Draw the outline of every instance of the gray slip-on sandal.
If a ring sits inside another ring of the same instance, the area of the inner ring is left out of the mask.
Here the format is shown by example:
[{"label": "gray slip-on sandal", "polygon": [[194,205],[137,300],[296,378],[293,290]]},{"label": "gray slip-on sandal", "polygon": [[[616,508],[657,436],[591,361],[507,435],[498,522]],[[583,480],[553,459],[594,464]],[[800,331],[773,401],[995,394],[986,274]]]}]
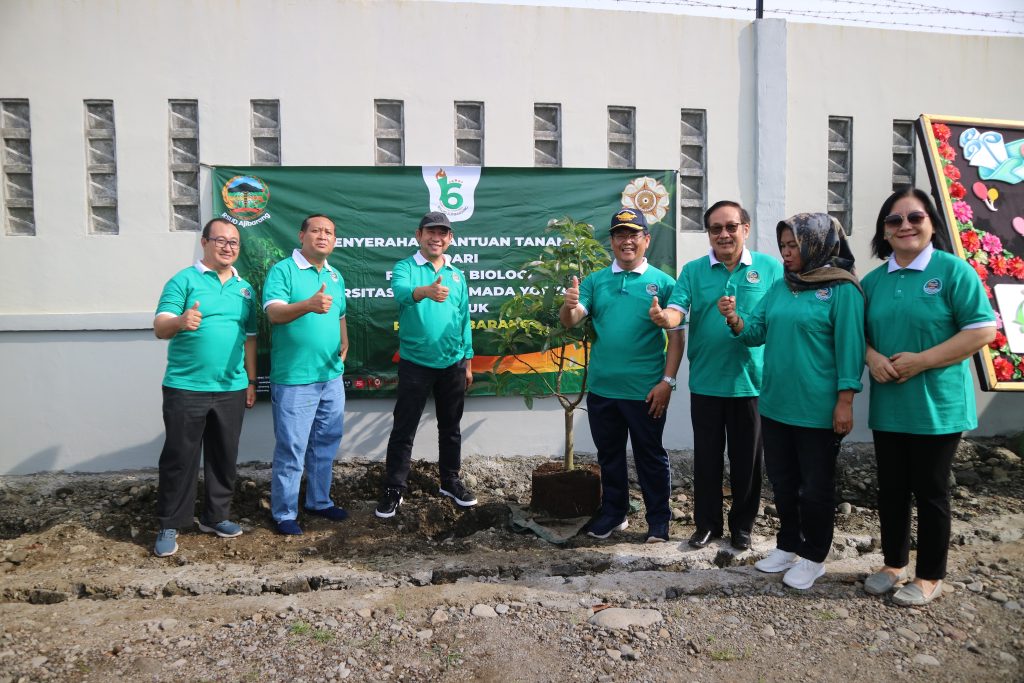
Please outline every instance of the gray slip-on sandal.
[{"label": "gray slip-on sandal", "polygon": [[941,579],[929,595],[925,596],[918,584],[912,583],[908,583],[893,594],[893,602],[901,606],[921,606],[925,605],[941,596],[943,592],[943,585]]},{"label": "gray slip-on sandal", "polygon": [[882,571],[877,572],[867,577],[864,582],[864,588],[867,593],[874,595],[883,595],[889,592],[898,584],[907,579],[907,573],[904,567],[898,574],[894,575],[888,572]]}]

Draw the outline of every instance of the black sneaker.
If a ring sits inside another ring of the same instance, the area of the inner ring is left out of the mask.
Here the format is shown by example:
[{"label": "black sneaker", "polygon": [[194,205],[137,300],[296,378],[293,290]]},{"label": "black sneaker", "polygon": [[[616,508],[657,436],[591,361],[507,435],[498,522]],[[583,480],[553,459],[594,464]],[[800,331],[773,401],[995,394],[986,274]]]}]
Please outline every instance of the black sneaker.
[{"label": "black sneaker", "polygon": [[456,504],[462,507],[468,507],[475,506],[478,502],[476,498],[464,485],[459,479],[453,479],[441,485],[439,490],[440,494],[452,498]]},{"label": "black sneaker", "polygon": [[402,489],[389,487],[385,489],[375,510],[375,515],[380,518],[391,518],[396,514],[397,510],[403,501]]}]

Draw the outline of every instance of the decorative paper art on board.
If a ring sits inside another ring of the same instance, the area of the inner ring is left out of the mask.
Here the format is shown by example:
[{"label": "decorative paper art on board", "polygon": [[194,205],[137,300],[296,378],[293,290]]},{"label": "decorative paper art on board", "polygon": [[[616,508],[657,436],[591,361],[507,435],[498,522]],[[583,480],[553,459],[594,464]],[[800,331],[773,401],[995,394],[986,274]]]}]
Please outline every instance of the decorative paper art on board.
[{"label": "decorative paper art on board", "polygon": [[920,118],[918,132],[923,142],[934,194],[945,217],[955,249],[978,274],[997,316],[996,339],[976,356],[982,389],[1001,391],[1024,391],[1024,122],[925,115]]}]

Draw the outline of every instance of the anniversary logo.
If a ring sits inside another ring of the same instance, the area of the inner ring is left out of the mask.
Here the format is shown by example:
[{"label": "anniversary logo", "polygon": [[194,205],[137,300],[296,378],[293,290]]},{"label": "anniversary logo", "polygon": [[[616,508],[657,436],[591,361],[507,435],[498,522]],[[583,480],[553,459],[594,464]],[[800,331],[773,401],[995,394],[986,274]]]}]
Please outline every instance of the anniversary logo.
[{"label": "anniversary logo", "polygon": [[[920,118],[918,132],[926,151],[929,173],[937,203],[944,213],[957,253],[979,274],[997,317],[996,339],[975,356],[982,389],[1024,391],[1024,122],[1006,121],[925,115]],[[943,283],[928,281],[929,293],[941,291]]]},{"label": "anniversary logo", "polygon": [[[391,396],[395,388],[398,357],[397,308],[390,285],[392,266],[418,249],[414,234],[421,216],[428,211],[443,211],[452,220],[453,240],[448,253],[469,286],[471,324],[475,331],[529,323],[499,320],[500,305],[518,292],[532,291],[522,267],[545,249],[558,248],[561,239],[545,230],[549,220],[566,216],[595,225],[597,238],[607,243],[608,218],[621,206],[644,211],[653,235],[647,257],[652,264],[675,277],[675,172],[601,169],[542,169],[427,166],[423,167],[277,167],[213,168],[214,212],[242,227],[242,250],[236,267],[253,286],[255,299],[262,302],[262,284],[270,267],[297,247],[297,233],[302,220],[311,213],[327,214],[336,222],[336,247],[329,260],[343,275],[347,289],[350,350],[346,363],[346,386],[353,396]],[[486,335],[475,333],[473,369],[478,375],[470,393],[494,394],[488,375],[498,357]],[[269,375],[269,323],[260,314],[259,376]]]}]

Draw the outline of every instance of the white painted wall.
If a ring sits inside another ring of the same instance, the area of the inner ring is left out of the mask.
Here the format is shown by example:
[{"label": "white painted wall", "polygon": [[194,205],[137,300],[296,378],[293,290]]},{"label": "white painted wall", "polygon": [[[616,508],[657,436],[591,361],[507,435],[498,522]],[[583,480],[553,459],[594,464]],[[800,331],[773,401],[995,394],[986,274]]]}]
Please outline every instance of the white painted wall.
[{"label": "white painted wall", "polygon": [[[604,167],[607,161],[607,105],[636,106],[638,167],[673,168],[678,164],[679,108],[707,109],[709,199],[734,198],[754,208],[767,167],[784,176],[767,180],[784,189],[786,212],[823,208],[827,116],[854,116],[856,248],[862,256],[875,210],[889,185],[890,121],[926,112],[1022,118],[1024,92],[1013,87],[1012,66],[1024,57],[1024,41],[799,25],[774,26],[772,33],[787,52],[786,68],[761,70],[785,81],[785,113],[780,121],[777,104],[758,113],[754,28],[749,22],[639,12],[385,0],[366,2],[337,0],[247,1],[3,0],[0,4],[0,98],[30,98],[37,236],[0,238],[0,473],[60,469],[105,469],[155,464],[162,438],[159,386],[166,348],[146,328],[163,282],[197,254],[197,235],[168,232],[167,99],[199,99],[201,161],[214,165],[249,164],[249,99],[281,100],[283,159],[287,165],[372,165],[374,98],[405,101],[407,164],[452,163],[454,100],[485,101],[485,162],[493,166],[532,166],[532,103],[561,102],[565,166]],[[466,455],[559,453],[562,415],[552,403],[528,412],[517,399],[480,398],[469,401],[464,426]],[[121,235],[87,235],[83,99],[113,99],[116,119]],[[390,423],[391,401],[351,401],[342,456],[382,457]],[[261,405],[247,416],[241,459],[269,459],[273,442],[269,411]],[[983,432],[1018,427],[1019,396],[984,400]],[[665,443],[672,449],[691,446],[688,395],[680,390],[673,401]],[[961,99],[941,93],[936,74],[944,70],[978,109],[951,110]],[[705,252],[706,237],[695,232],[678,238],[680,263]],[[432,422],[416,445],[416,457],[436,456]],[[786,140],[774,165],[758,137]],[[593,449],[583,416],[577,438],[579,449]],[[769,232],[779,216],[758,215]],[[853,438],[869,438],[862,427]]]}]

